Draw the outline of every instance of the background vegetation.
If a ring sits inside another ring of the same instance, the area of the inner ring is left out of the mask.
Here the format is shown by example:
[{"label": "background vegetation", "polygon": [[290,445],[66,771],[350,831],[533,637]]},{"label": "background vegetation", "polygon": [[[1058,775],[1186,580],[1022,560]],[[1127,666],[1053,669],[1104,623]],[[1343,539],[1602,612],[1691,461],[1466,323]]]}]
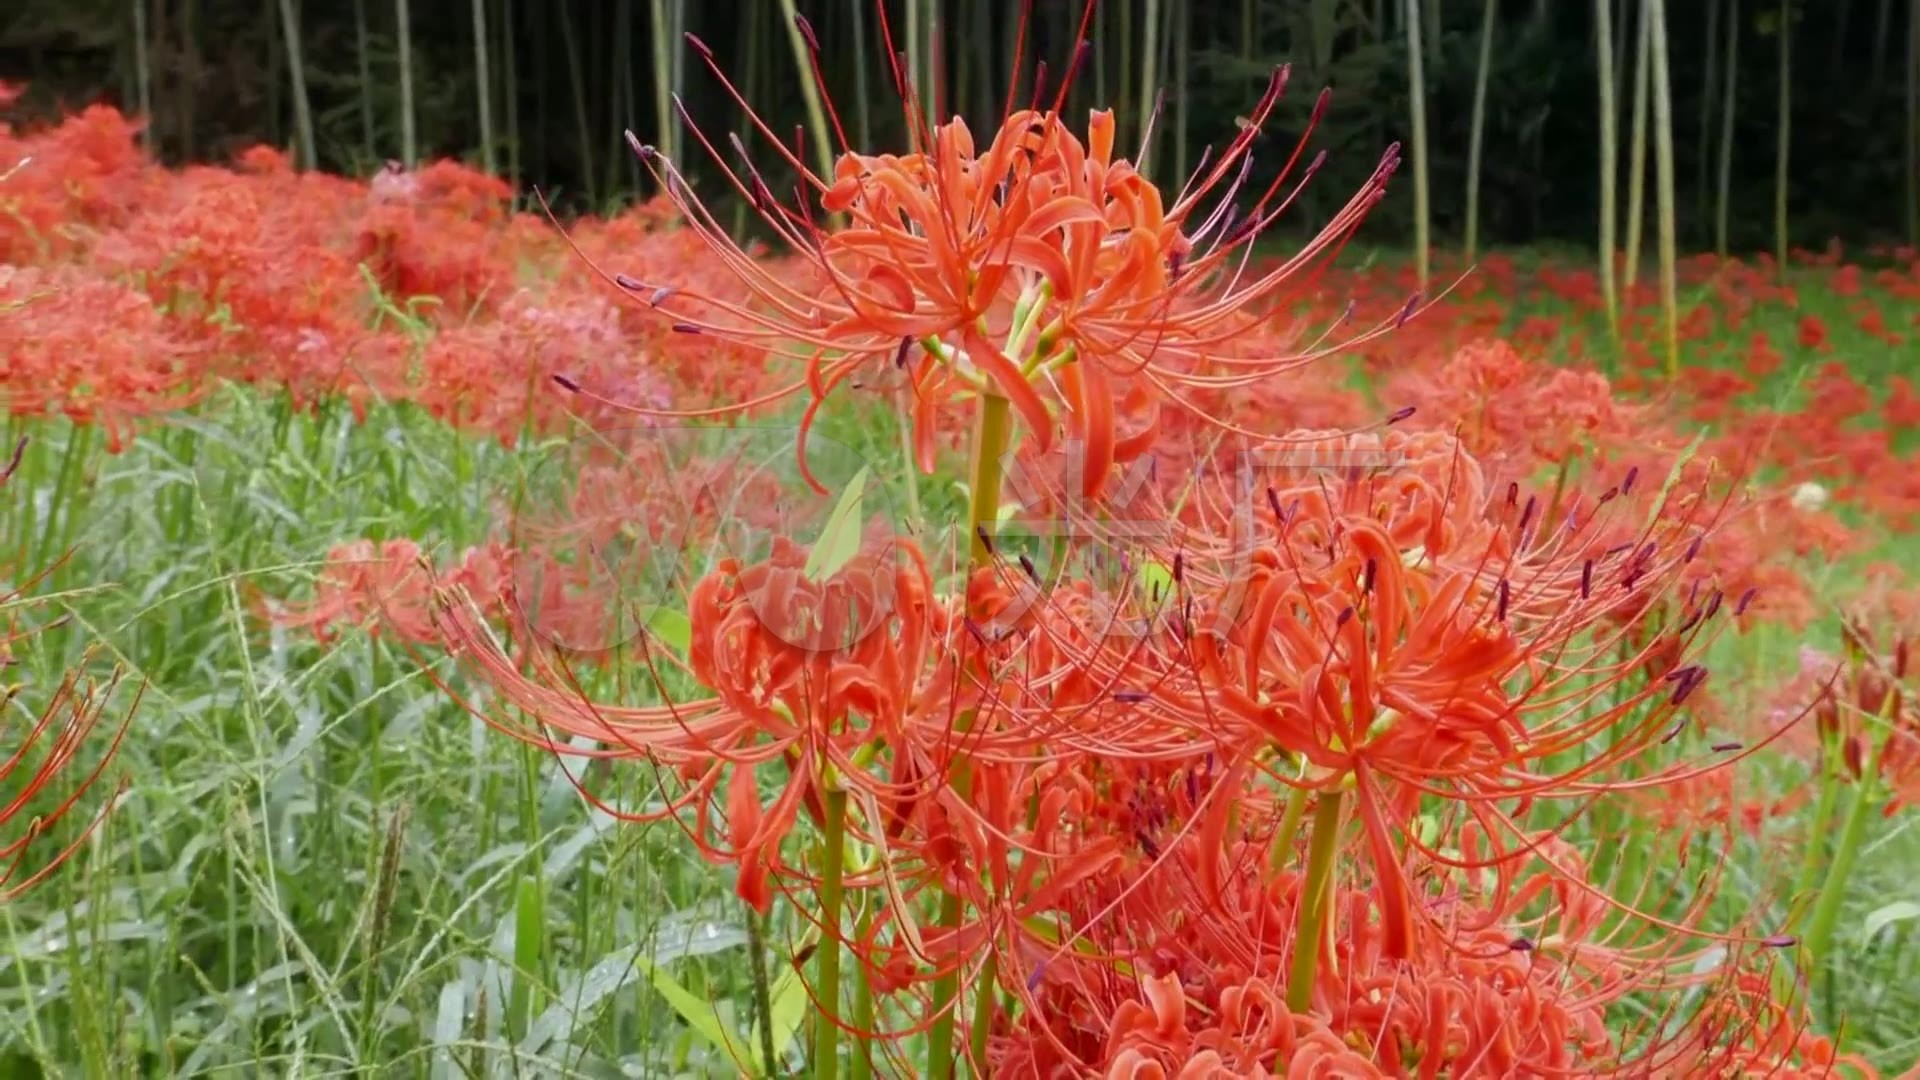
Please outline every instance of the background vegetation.
[{"label": "background vegetation", "polygon": [[[1195,0],[1109,0],[1100,5],[1088,67],[1074,86],[1073,108],[1112,104],[1131,145],[1158,95],[1163,105],[1150,158],[1157,176],[1180,175],[1254,103],[1274,63],[1294,66],[1287,107],[1266,164],[1277,167],[1324,85],[1335,93],[1314,145],[1329,152],[1323,200],[1358,186],[1387,142],[1413,138],[1415,100],[1423,103],[1431,231],[1441,244],[1594,244],[1606,174],[1620,183],[1606,204],[1624,203],[1623,239],[1659,200],[1630,193],[1657,163],[1658,113],[1668,115],[1678,244],[1751,250],[1916,238],[1916,11],[1911,0]],[[289,147],[329,171],[366,172],[385,162],[456,155],[554,193],[573,208],[600,208],[643,191],[643,177],[623,147],[622,128],[673,149],[672,94],[710,131],[738,127],[739,111],[680,35],[694,32],[783,134],[808,116],[784,11],[793,0],[703,4],[674,0],[341,0],[17,0],[0,13],[0,78],[29,83],[28,106],[50,115],[99,99],[151,116],[151,148],[167,162],[220,161],[259,141]],[[1019,0],[903,0],[889,3],[895,44],[950,111],[984,124],[999,113],[1009,73]],[[872,0],[812,0],[799,5],[822,39],[825,81],[853,137],[873,148],[904,144]],[[1079,0],[1037,0],[1034,43],[1058,76],[1081,6]],[[1370,240],[1415,239],[1416,200],[1389,199],[1369,226]],[[1654,64],[1649,12],[1659,12],[1666,61]]]}]

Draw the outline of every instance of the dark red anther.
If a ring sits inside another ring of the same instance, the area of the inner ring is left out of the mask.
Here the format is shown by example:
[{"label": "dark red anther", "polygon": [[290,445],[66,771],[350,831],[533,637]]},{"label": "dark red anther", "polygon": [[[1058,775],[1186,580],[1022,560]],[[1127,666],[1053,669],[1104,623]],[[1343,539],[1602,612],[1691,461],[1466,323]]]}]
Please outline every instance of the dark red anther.
[{"label": "dark red anther", "polygon": [[[1910,654],[1910,640],[1903,636],[1895,643],[1892,660],[1892,675],[1897,680],[1903,680],[1906,676],[1908,670]],[[16,449],[16,461],[18,452]]]},{"label": "dark red anther", "polygon": [[1286,520],[1286,515],[1279,501],[1277,491],[1269,485],[1266,489],[1266,496],[1277,523],[1284,524]]},{"label": "dark red anther", "polygon": [[1639,474],[1639,466],[1632,466],[1628,471],[1621,485],[1621,493],[1630,495]]},{"label": "dark red anther", "polygon": [[1517,937],[1510,942],[1509,949],[1515,952],[1532,952],[1536,947],[1534,942],[1528,938],[1524,937]]},{"label": "dark red anther", "polygon": [[[551,377],[552,381],[570,392],[581,392],[581,385],[568,376],[561,374],[553,374]],[[16,449],[16,463],[18,454]],[[24,446],[24,438],[21,445]],[[8,472],[12,471],[10,466]]]},{"label": "dark red anther", "polygon": [[1859,738],[1854,735],[1848,735],[1842,742],[1842,759],[1848,774],[1853,780],[1858,781],[1862,777],[1864,765],[1861,744]]},{"label": "dark red anther", "polygon": [[1703,536],[1696,536],[1691,542],[1686,550],[1683,561],[1689,563],[1693,561],[1698,555],[1701,549],[1704,538]]},{"label": "dark red anther", "polygon": [[702,333],[702,328],[695,324],[683,322],[676,322],[671,327],[672,332],[686,334],[696,335]]},{"label": "dark red anther", "polygon": [[969,617],[964,620],[965,626],[971,636],[984,648],[988,644],[988,640],[982,629],[975,620]]},{"label": "dark red anther", "polygon": [[1734,741],[1732,742],[1726,742],[1716,743],[1712,745],[1711,749],[1716,752],[1731,752],[1738,751],[1744,748],[1744,744],[1740,742]]},{"label": "dark red anther", "polygon": [[1515,507],[1518,501],[1519,488],[1517,482],[1510,481],[1506,490],[1506,503],[1509,508]]},{"label": "dark red anther", "polygon": [[912,338],[903,336],[896,350],[893,363],[896,369],[904,369],[906,365],[909,351],[912,344]]},{"label": "dark red anther", "polygon": [[1371,593],[1377,572],[1377,560],[1370,556],[1366,561],[1362,577],[1361,587],[1362,593]]},{"label": "dark red anther", "polygon": [[1112,692],[1112,698],[1117,702],[1128,704],[1136,704],[1146,701],[1150,696],[1146,691],[1134,689],[1125,689]]},{"label": "dark red anther", "polygon": [[1417,313],[1422,296],[1417,292],[1410,296],[1398,314],[1394,325],[1396,329],[1403,326]]},{"label": "dark red anther", "polygon": [[1597,502],[1603,505],[1617,497],[1620,493],[1618,486],[1611,487],[1602,493]]},{"label": "dark red anther", "polygon": [[1175,583],[1179,583],[1183,581],[1184,558],[1184,552],[1177,552],[1172,567],[1171,577]]},{"label": "dark red anther", "polygon": [[1330,107],[1331,95],[1331,87],[1324,87],[1318,95],[1309,123],[1316,125],[1322,121]]},{"label": "dark red anther", "polygon": [[1523,509],[1518,527],[1524,533],[1538,509],[1537,495],[1530,495]]},{"label": "dark red anther", "polygon": [[614,283],[625,291],[637,292],[646,288],[643,283],[623,273],[616,272],[613,276]]},{"label": "dark red anther", "polygon": [[23,459],[24,451],[28,443],[28,436],[22,435],[17,441],[9,458],[8,463],[4,470],[0,470],[0,480],[10,478],[17,470]]},{"label": "dark red anther", "polygon": [[1355,609],[1350,605],[1343,608],[1338,615],[1336,619],[1336,626],[1342,627],[1354,617],[1355,613]]},{"label": "dark red anther", "polygon": [[976,537],[990,556],[995,555],[995,546],[992,538],[985,525],[977,525],[975,531]]},{"label": "dark red anther", "polygon": [[686,43],[704,59],[710,62],[714,60],[714,54],[711,48],[695,34],[689,32],[684,35]]},{"label": "dark red anther", "polygon": [[1037,584],[1041,580],[1033,562],[1026,554],[1023,553],[1018,556],[1018,560],[1023,570],[1031,580]]},{"label": "dark red anther", "polygon": [[1581,595],[1583,600],[1590,599],[1594,566],[1594,561],[1590,558],[1583,563],[1581,583]]},{"label": "dark red anther", "polygon": [[1401,408],[1392,413],[1387,422],[1389,426],[1403,421],[1410,418],[1415,414],[1417,407],[1410,405]]},{"label": "dark red anther", "polygon": [[795,25],[812,53],[817,54],[821,51],[818,38],[809,20],[803,14],[795,13],[794,18]]},{"label": "dark red anther", "polygon": [[1510,585],[1508,579],[1502,578],[1498,584],[1497,620],[1504,622],[1507,618],[1510,601]]},{"label": "dark red anther", "polygon": [[1757,597],[1757,588],[1751,587],[1744,591],[1736,605],[1734,615],[1739,616],[1744,615],[1749,606]]},{"label": "dark red anther", "polygon": [[1792,935],[1775,935],[1762,939],[1762,944],[1768,947],[1777,948],[1792,948],[1798,945],[1799,939]]}]

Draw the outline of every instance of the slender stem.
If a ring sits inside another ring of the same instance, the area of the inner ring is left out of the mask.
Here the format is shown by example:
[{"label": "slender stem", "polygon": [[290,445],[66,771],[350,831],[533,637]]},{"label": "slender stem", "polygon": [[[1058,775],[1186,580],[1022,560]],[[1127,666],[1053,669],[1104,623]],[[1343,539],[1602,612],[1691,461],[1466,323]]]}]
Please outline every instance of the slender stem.
[{"label": "slender stem", "polygon": [[1725,78],[1717,183],[1718,188],[1715,215],[1715,253],[1724,259],[1728,250],[1728,238],[1731,173],[1737,98],[1738,54],[1740,19],[1740,0],[1730,0],[1727,21],[1727,37],[1725,61]]},{"label": "slender stem", "polygon": [[1305,879],[1297,905],[1296,933],[1287,989],[1287,1006],[1294,1014],[1305,1014],[1311,1007],[1322,936],[1329,907],[1329,894],[1343,811],[1343,795],[1337,790],[1320,791],[1316,802]]},{"label": "slender stem", "polygon": [[1781,0],[1779,29],[1779,100],[1778,104],[1775,200],[1775,238],[1776,272],[1784,278],[1788,257],[1788,185],[1791,139],[1790,121],[1791,105],[1791,0]]},{"label": "slender stem", "polygon": [[491,98],[493,89],[489,68],[486,0],[471,0],[471,14],[474,38],[475,77],[479,130],[481,167],[489,176],[497,175]]},{"label": "slender stem", "polygon": [[1496,0],[1484,0],[1470,132],[1466,186],[1467,198],[1464,245],[1466,258],[1470,263],[1476,254],[1478,241],[1481,161],[1484,136],[1486,101],[1497,8]]},{"label": "slender stem", "polygon": [[773,1039],[770,983],[766,963],[766,950],[761,916],[752,906],[742,901],[741,906],[748,937],[749,967],[763,1065],[769,1078],[778,1075],[778,1058]]},{"label": "slender stem", "polygon": [[[1880,801],[1875,798],[1880,762],[1893,733],[1890,707],[1880,717],[1887,725],[1887,733],[1876,738],[1864,766],[1811,916],[1811,922],[1804,942],[1808,965],[1829,965],[1828,950],[1842,904],[1846,897],[1848,881],[1861,846],[1869,813]],[[1890,694],[1889,706],[1894,703]]]},{"label": "slender stem", "polygon": [[1678,328],[1676,202],[1672,107],[1664,0],[1647,0],[1646,18],[1650,26],[1650,43],[1653,74],[1653,103],[1655,143],[1657,235],[1667,375],[1670,381],[1677,379],[1680,361]]},{"label": "slender stem", "polygon": [[1645,0],[1640,1],[1635,53],[1635,79],[1630,130],[1625,251],[1622,286],[1625,293],[1624,306],[1632,308],[1632,289],[1637,283],[1644,221],[1647,122],[1650,82],[1650,19]]},{"label": "slender stem", "polygon": [[1596,52],[1598,74],[1600,142],[1599,276],[1610,331],[1618,334],[1619,304],[1614,257],[1617,233],[1618,116],[1615,98],[1611,9],[1611,0],[1595,0]]},{"label": "slender stem", "polygon": [[1270,866],[1275,872],[1283,870],[1293,850],[1293,841],[1297,835],[1310,793],[1305,787],[1294,787],[1290,791],[1281,822],[1275,832],[1270,850]]},{"label": "slender stem", "polygon": [[[852,1024],[856,1037],[854,1053],[848,1072],[850,1080],[871,1080],[873,1066],[871,1034],[874,1030],[874,1005],[871,985],[864,966],[856,966],[853,991]],[[858,940],[864,941],[871,929],[872,912],[864,906],[860,911],[857,921]]]},{"label": "slender stem", "polygon": [[815,1076],[825,1080],[834,1080],[838,1072],[840,1035],[839,1006],[841,943],[840,929],[843,901],[847,798],[845,791],[836,787],[826,792],[824,798],[824,850],[820,893],[822,941],[816,953],[816,992],[822,1012],[816,1017],[813,1066]]},{"label": "slender stem", "polygon": [[[984,531],[998,520],[999,497],[1003,478],[1003,457],[1011,437],[1011,404],[1002,396],[984,392],[979,400],[970,473],[968,525],[971,545],[971,566],[985,566],[993,555]],[[929,1030],[928,1074],[936,1080],[954,1075],[954,1029],[959,988],[959,962],[938,977],[933,988],[932,1008],[939,1014]],[[940,927],[956,933],[965,915],[962,897],[950,892],[941,898]],[[954,771],[951,782],[958,793],[965,797],[970,787],[970,777],[963,762]],[[956,719],[956,727],[963,732],[972,719],[969,714]],[[987,1017],[975,1016],[976,1025],[984,1024]]]},{"label": "slender stem", "polygon": [[[1826,839],[1840,784],[1837,739],[1824,739],[1820,757],[1821,767],[1820,792],[1811,818],[1801,864],[1790,897],[1797,909],[1801,898],[1808,895],[1812,890],[1827,851]],[[1787,930],[1794,929],[1805,909],[1799,909],[1790,919]]]},{"label": "slender stem", "polygon": [[1406,0],[1405,23],[1408,57],[1415,198],[1415,255],[1418,286],[1424,294],[1430,277],[1430,194],[1428,176],[1428,148],[1421,39],[1421,12],[1418,0]]},{"label": "slender stem", "polygon": [[408,0],[395,0],[396,42],[398,69],[402,163],[411,169],[417,162],[417,144],[413,89],[410,9]]},{"label": "slender stem", "polygon": [[309,169],[318,168],[317,149],[314,123],[306,86],[304,58],[300,35],[298,8],[293,0],[279,0],[281,23],[287,55],[296,120],[296,127],[302,167]]}]

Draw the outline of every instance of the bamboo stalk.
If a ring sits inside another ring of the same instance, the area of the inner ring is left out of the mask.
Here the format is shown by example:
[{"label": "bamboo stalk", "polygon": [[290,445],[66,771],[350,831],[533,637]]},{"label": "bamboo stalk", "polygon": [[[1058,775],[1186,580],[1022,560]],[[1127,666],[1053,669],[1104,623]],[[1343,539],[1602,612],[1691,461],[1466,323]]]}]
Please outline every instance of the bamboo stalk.
[{"label": "bamboo stalk", "polygon": [[1143,37],[1141,77],[1139,91],[1139,112],[1142,134],[1139,167],[1143,173],[1151,175],[1152,148],[1146,140],[1156,123],[1155,111],[1158,94],[1159,33],[1161,25],[1161,0],[1145,0],[1145,17],[1142,23]]},{"label": "bamboo stalk", "polygon": [[855,124],[859,147],[865,152],[872,152],[872,140],[870,98],[868,82],[868,63],[865,18],[866,0],[849,0],[855,44],[856,61],[854,65],[856,83]]},{"label": "bamboo stalk", "polygon": [[598,205],[593,142],[588,115],[579,48],[569,12],[571,5],[562,3],[558,8],[558,16],[567,63],[577,134],[576,144],[579,150],[582,182],[590,205]]},{"label": "bamboo stalk", "polygon": [[1172,45],[1174,56],[1175,106],[1174,177],[1183,181],[1188,175],[1190,144],[1190,88],[1189,81],[1190,27],[1192,17],[1188,5],[1176,3],[1170,7],[1170,17],[1173,23]]},{"label": "bamboo stalk", "polygon": [[153,152],[151,63],[149,55],[146,0],[133,0],[132,5],[135,71],[138,115],[141,121],[139,136],[142,147],[149,153]]},{"label": "bamboo stalk", "polygon": [[1732,165],[1737,98],[1738,50],[1740,35],[1740,0],[1729,0],[1726,32],[1724,100],[1718,168],[1718,187],[1715,217],[1715,252],[1724,259],[1728,252],[1728,238]]},{"label": "bamboo stalk", "polygon": [[496,175],[491,104],[492,84],[489,74],[487,25],[485,6],[487,0],[470,0],[470,5],[473,29],[481,164],[483,171],[490,175]]},{"label": "bamboo stalk", "polygon": [[280,17],[290,74],[301,168],[313,169],[318,165],[314,124],[307,92],[299,27],[298,11],[294,0],[279,0]]},{"label": "bamboo stalk", "polygon": [[1884,74],[1887,42],[1891,34],[1891,27],[1893,0],[1879,0],[1875,22],[1875,30],[1870,68],[1869,85],[1876,88],[1880,85]]},{"label": "bamboo stalk", "polygon": [[361,123],[363,152],[368,162],[378,161],[373,111],[371,63],[369,53],[369,36],[366,12],[366,0],[354,0],[353,11],[357,67],[359,76],[358,107]]},{"label": "bamboo stalk", "polygon": [[397,30],[398,75],[400,100],[401,160],[409,168],[415,167],[418,159],[413,86],[409,0],[394,0]]},{"label": "bamboo stalk", "polygon": [[1706,58],[1700,96],[1697,135],[1694,206],[1695,212],[1703,222],[1709,214],[1709,184],[1712,165],[1710,146],[1713,130],[1713,118],[1716,99],[1720,45],[1719,21],[1722,7],[1720,0],[1707,0]]},{"label": "bamboo stalk", "polygon": [[1647,120],[1650,92],[1650,22],[1647,17],[1646,0],[1641,0],[1638,22],[1633,110],[1629,142],[1629,159],[1625,254],[1622,280],[1623,304],[1631,308],[1631,293],[1637,281],[1644,219]]},{"label": "bamboo stalk", "polygon": [[1415,193],[1415,255],[1417,283],[1423,294],[1427,291],[1430,273],[1430,199],[1422,53],[1420,0],[1405,0],[1405,29],[1408,53],[1412,151]]},{"label": "bamboo stalk", "polygon": [[1483,11],[1471,122],[1466,183],[1465,257],[1471,263],[1477,252],[1479,220],[1479,195],[1485,121],[1486,101],[1497,7],[1497,0],[1483,0]]},{"label": "bamboo stalk", "polygon": [[651,0],[653,80],[655,99],[655,143],[677,167],[681,167],[677,142],[677,126],[673,112],[672,54],[678,29],[669,22],[666,0]]},{"label": "bamboo stalk", "polygon": [[503,88],[503,103],[506,120],[506,135],[508,159],[507,176],[517,191],[520,183],[522,159],[520,136],[518,88],[519,84],[513,0],[501,0],[501,51],[504,59]]},{"label": "bamboo stalk", "polygon": [[1906,175],[1906,182],[1909,244],[1920,246],[1920,0],[1912,0],[1910,6],[1906,82],[1906,100],[1908,117]]},{"label": "bamboo stalk", "polygon": [[1791,0],[1781,0],[1779,34],[1779,97],[1777,127],[1778,137],[1776,157],[1775,196],[1775,251],[1778,274],[1785,275],[1788,256],[1788,183],[1791,143]]},{"label": "bamboo stalk", "polygon": [[780,0],[792,53],[799,69],[801,89],[814,144],[818,173],[823,183],[831,182],[834,153],[832,133],[825,120],[820,90],[814,78],[809,50],[804,37],[799,28],[795,0]]},{"label": "bamboo stalk", "polygon": [[1679,368],[1678,306],[1677,293],[1677,245],[1675,221],[1675,169],[1672,133],[1672,106],[1668,59],[1665,0],[1647,0],[1646,18],[1649,24],[1652,53],[1658,243],[1662,309],[1664,321],[1667,372],[1669,380],[1677,379]]},{"label": "bamboo stalk", "polygon": [[1595,0],[1595,45],[1599,91],[1600,154],[1599,277],[1609,328],[1617,334],[1619,317],[1619,303],[1614,255],[1618,229],[1617,181],[1618,177],[1618,119],[1615,89],[1612,34],[1612,0]]}]

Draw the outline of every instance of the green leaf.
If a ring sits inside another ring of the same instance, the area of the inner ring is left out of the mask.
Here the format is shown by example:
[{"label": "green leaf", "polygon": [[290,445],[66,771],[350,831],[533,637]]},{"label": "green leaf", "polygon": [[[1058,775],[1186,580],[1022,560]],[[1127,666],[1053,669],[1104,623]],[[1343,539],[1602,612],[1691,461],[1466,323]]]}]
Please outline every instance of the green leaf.
[{"label": "green leaf", "polygon": [[1175,582],[1171,569],[1156,561],[1149,561],[1140,567],[1137,575],[1139,588],[1150,604],[1157,606],[1165,601],[1173,594]]},{"label": "green leaf", "polygon": [[868,476],[868,469],[863,467],[851,480],[841,494],[825,526],[816,540],[803,569],[805,576],[812,581],[833,575],[858,552],[862,515],[863,492]]},{"label": "green leaf", "polygon": [[663,605],[655,605],[646,611],[645,620],[647,628],[657,637],[684,657],[690,651],[691,629],[690,620],[685,613]]},{"label": "green leaf", "polygon": [[716,1007],[685,988],[662,966],[654,963],[649,957],[635,955],[635,964],[645,973],[655,989],[688,1025],[691,1031],[730,1057],[736,1066],[744,1068],[752,1059],[746,1047],[736,1034],[720,1021]]},{"label": "green leaf", "polygon": [[1913,901],[1903,900],[1889,903],[1868,914],[1863,923],[1863,935],[1869,942],[1890,925],[1920,918],[1920,903]]}]

